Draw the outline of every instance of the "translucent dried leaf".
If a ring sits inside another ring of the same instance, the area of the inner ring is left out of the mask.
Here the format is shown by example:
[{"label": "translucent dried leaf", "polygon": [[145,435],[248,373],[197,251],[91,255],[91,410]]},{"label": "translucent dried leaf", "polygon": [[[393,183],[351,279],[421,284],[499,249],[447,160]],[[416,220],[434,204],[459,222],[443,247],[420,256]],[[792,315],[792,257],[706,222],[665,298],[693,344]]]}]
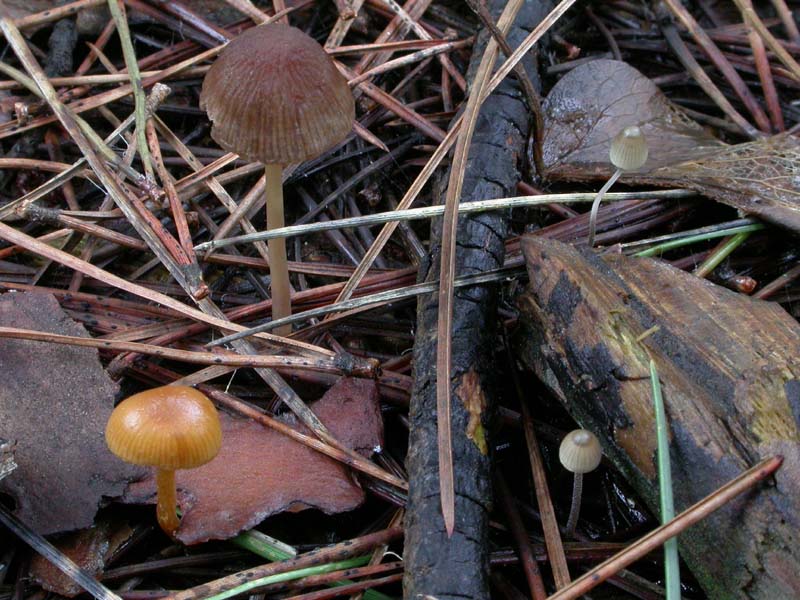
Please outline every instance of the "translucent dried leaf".
[{"label": "translucent dried leaf", "polygon": [[702,158],[664,166],[645,175],[641,182],[659,185],[688,187],[747,213],[800,232],[800,140],[788,134],[783,134],[761,140],[726,147],[713,154]]},{"label": "translucent dried leaf", "polygon": [[610,140],[625,127],[637,124],[646,136],[649,148],[648,160],[640,171],[623,175],[622,180],[631,183],[685,187],[751,214],[800,231],[800,142],[794,136],[782,135],[747,143],[729,146],[716,139],[669,101],[651,81],[626,63],[610,60],[597,60],[573,70],[556,84],[544,103],[545,131],[543,142],[543,157],[550,179],[593,180],[608,177],[614,170],[608,159]]}]

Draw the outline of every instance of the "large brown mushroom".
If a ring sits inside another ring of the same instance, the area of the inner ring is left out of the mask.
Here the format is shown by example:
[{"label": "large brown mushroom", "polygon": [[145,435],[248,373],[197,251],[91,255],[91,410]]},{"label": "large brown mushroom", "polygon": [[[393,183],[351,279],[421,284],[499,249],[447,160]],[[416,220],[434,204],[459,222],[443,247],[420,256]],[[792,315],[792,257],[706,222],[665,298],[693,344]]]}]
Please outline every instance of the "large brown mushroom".
[{"label": "large brown mushroom", "polygon": [[[230,42],[206,74],[202,89],[200,103],[212,122],[211,136],[225,150],[236,153],[248,160],[262,162],[265,166],[267,218],[267,229],[283,228],[284,220],[281,174],[283,167],[319,156],[345,138],[351,130],[355,114],[354,99],[345,79],[319,44],[300,30],[283,24],[271,23],[248,30]],[[275,320],[291,314],[285,240],[281,238],[268,240],[272,289],[272,315]],[[277,329],[278,334],[289,334],[291,327]]]}]

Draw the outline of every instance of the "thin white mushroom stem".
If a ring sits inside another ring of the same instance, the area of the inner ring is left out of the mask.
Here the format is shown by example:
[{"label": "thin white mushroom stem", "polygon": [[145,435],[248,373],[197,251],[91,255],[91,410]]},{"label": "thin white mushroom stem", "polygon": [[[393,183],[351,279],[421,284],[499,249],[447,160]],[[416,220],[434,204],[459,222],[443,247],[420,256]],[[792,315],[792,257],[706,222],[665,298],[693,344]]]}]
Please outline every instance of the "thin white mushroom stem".
[{"label": "thin white mushroom stem", "polygon": [[175,478],[175,471],[172,469],[167,469],[157,468],[156,473],[157,499],[157,519],[160,526],[170,537],[174,537],[175,531],[178,529],[180,522],[177,515],[177,498]]},{"label": "thin white mushroom stem", "polygon": [[583,473],[574,473],[572,498],[569,516],[568,519],[565,530],[565,537],[570,538],[574,537],[574,535],[580,511],[583,482]]},{"label": "thin white mushroom stem", "polygon": [[[272,317],[274,321],[291,315],[290,287],[285,238],[268,239],[272,300]],[[284,227],[284,210],[282,180],[282,165],[276,164],[269,164],[265,166],[266,189],[266,214],[268,230]],[[291,333],[291,325],[285,325],[275,329],[274,334],[286,336]]]},{"label": "thin white mushroom stem", "polygon": [[590,248],[594,246],[596,227],[597,214],[599,209],[600,203],[605,194],[622,174],[622,169],[617,169],[610,178],[599,191],[593,201],[590,212],[589,223],[589,231],[588,244]]}]

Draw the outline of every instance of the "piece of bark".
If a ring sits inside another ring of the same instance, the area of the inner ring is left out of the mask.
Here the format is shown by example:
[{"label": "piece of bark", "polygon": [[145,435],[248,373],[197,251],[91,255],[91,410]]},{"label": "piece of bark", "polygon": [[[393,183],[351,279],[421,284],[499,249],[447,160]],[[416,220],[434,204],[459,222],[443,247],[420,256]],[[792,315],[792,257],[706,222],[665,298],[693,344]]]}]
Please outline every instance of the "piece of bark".
[{"label": "piece of bark", "polygon": [[0,480],[2,480],[17,468],[17,463],[15,462],[14,455],[15,444],[4,439],[0,438]]},{"label": "piece of bark", "polygon": [[[662,385],[670,434],[673,486],[677,511],[683,510],[763,458],[779,454],[786,457],[773,485],[735,500],[679,536],[680,553],[712,600],[800,598],[800,431],[800,327],[779,305],[755,300],[680,271],[660,261],[612,255],[581,254],[571,246],[527,235],[522,242],[531,282],[527,292],[520,297],[521,329],[518,339],[519,359],[540,377],[582,426],[598,434],[607,455],[658,515],[658,488],[655,458],[656,436],[648,366],[650,355],[655,360]],[[636,338],[656,325],[659,329],[638,343]]]},{"label": "piece of bark", "polygon": [[[104,437],[105,424],[113,408],[117,386],[106,374],[94,349],[3,338],[0,342],[0,371],[5,375],[0,382],[0,437],[16,441],[15,456],[18,468],[0,483],[0,492],[10,494],[16,505],[15,515],[38,532],[44,534],[91,526],[101,497],[119,495],[128,481],[143,471],[118,461],[107,448]],[[60,334],[87,337],[85,329],[68,317],[51,294],[8,293],[0,297],[0,325],[11,326]]]},{"label": "piece of bark", "polygon": [[[404,598],[436,597],[440,600],[451,598],[489,598],[487,529],[491,498],[490,462],[485,435],[494,358],[490,354],[495,332],[497,288],[494,284],[457,289],[454,296],[452,343],[452,440],[455,486],[455,532],[448,539],[441,512],[437,452],[437,419],[436,404],[437,294],[419,297],[414,352],[414,386],[410,409],[411,428],[407,463],[410,485],[408,508],[405,523],[405,558]],[[485,101],[476,126],[465,175],[461,201],[512,195],[521,177],[520,169],[529,127],[530,114],[516,80],[511,76]],[[495,212],[460,217],[457,232],[456,277],[502,267],[508,212]],[[526,2],[508,36],[510,45],[515,48],[526,34],[542,19],[550,5],[546,2]],[[441,227],[440,218],[432,224],[429,265],[420,267],[420,281],[435,281],[439,278]],[[484,31],[473,52],[471,71],[477,67],[488,39]],[[522,61],[531,79],[538,84],[533,53]],[[506,2],[493,0],[489,6],[496,18]]]},{"label": "piece of bark", "polygon": [[[346,467],[274,430],[248,420],[220,413],[223,436],[220,453],[214,460],[196,469],[176,471],[176,481],[182,518],[175,537],[185,544],[196,544],[212,539],[227,539],[255,526],[272,514],[287,511],[295,512],[312,508],[331,514],[353,510],[364,501],[364,492]],[[336,438],[347,446],[368,456],[382,445],[383,431],[376,382],[364,379],[341,378],[312,407],[315,413]],[[125,503],[155,503],[155,478],[151,472],[145,480],[131,484],[122,499]],[[294,415],[287,415],[283,420],[309,435],[309,431],[298,424]]]}]

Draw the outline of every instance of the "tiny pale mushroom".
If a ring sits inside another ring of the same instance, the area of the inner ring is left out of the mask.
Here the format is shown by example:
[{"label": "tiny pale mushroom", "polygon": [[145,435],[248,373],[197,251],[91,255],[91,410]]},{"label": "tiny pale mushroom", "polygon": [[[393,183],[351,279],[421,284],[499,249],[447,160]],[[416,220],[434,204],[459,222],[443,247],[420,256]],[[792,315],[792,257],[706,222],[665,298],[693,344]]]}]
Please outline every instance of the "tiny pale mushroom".
[{"label": "tiny pale mushroom", "polygon": [[575,531],[580,510],[583,481],[583,475],[596,469],[600,464],[602,457],[602,450],[598,438],[590,431],[583,429],[577,429],[568,433],[562,441],[559,450],[559,458],[562,465],[566,469],[574,474],[572,499],[570,511],[566,527],[566,537],[572,537]]}]

